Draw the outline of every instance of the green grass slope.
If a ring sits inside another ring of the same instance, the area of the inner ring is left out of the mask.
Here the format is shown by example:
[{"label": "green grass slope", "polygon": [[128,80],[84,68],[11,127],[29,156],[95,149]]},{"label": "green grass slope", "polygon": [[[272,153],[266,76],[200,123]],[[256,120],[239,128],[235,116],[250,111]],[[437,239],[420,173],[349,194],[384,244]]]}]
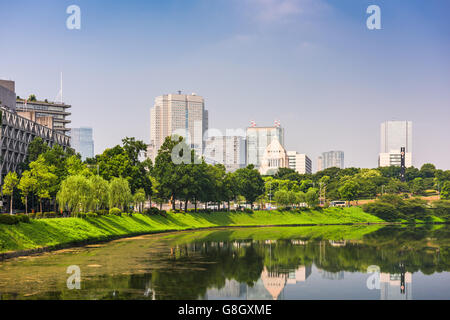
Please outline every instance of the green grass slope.
[{"label": "green grass slope", "polygon": [[17,225],[0,225],[0,253],[48,247],[59,247],[77,243],[101,241],[126,236],[148,233],[189,229],[226,226],[255,226],[278,225],[306,225],[364,223],[378,223],[384,221],[372,215],[365,213],[358,207],[350,208],[330,208],[318,211],[312,210],[299,213],[286,211],[282,212],[276,211],[258,211],[251,213],[218,212],[209,214],[201,213],[186,213],[168,214],[167,217],[136,214],[129,216],[105,216],[98,218],[81,219],[77,218],[61,218],[32,220],[31,224],[21,223]]}]

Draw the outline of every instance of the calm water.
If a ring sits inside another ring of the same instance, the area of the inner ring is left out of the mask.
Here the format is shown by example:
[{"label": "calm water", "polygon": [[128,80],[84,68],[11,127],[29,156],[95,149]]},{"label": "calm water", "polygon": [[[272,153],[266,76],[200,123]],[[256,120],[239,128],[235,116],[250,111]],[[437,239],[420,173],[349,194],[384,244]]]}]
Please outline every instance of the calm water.
[{"label": "calm water", "polygon": [[[223,229],[144,236],[119,240],[99,245],[78,248],[0,262],[0,299],[402,299],[450,299],[450,226],[441,226],[409,228],[370,226],[330,226],[326,227],[298,227]],[[67,289],[68,266],[79,266],[81,273],[80,289]]]}]

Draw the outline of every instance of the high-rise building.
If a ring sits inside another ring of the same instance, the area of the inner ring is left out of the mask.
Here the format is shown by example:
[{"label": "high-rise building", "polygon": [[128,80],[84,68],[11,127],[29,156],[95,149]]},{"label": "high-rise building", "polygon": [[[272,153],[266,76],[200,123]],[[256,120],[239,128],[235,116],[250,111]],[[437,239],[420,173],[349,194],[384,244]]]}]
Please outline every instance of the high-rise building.
[{"label": "high-rise building", "polygon": [[328,168],[335,167],[342,169],[344,168],[344,152],[342,151],[329,151],[327,152],[323,152],[321,156],[318,157],[317,166],[317,171],[320,171]]},{"label": "high-rise building", "polygon": [[204,134],[208,128],[208,113],[205,109],[204,99],[194,93],[190,95],[182,94],[179,90],[178,94],[171,94],[159,96],[155,99],[155,105],[151,108],[150,125],[150,144],[147,152],[147,156],[154,160],[159,149],[167,136],[176,135],[185,137],[188,144],[199,155],[203,153],[204,145]]},{"label": "high-rise building", "polygon": [[284,148],[284,130],[278,123],[273,127],[257,127],[253,124],[251,127],[247,128],[247,150],[246,154],[247,158],[246,165],[253,164],[258,170],[261,165],[262,159],[267,147],[271,144],[274,139],[277,139]]},{"label": "high-rise building", "polygon": [[0,171],[0,184],[3,184],[3,179],[7,173],[12,171],[21,173],[21,168],[20,164],[24,162],[27,155],[28,145],[34,138],[39,137],[50,147],[56,144],[60,145],[64,150],[70,147],[70,137],[58,131],[53,129],[53,117],[36,117],[36,111],[29,111],[24,113],[16,112],[16,102],[15,85],[14,81],[10,81],[0,80]]},{"label": "high-rise building", "polygon": [[29,101],[25,99],[17,99],[16,104],[16,109],[18,114],[25,117],[29,118],[30,111],[34,114],[34,121],[40,121],[39,118],[47,119],[52,116],[53,120],[52,128],[59,133],[67,135],[70,135],[70,129],[65,126],[72,122],[66,118],[72,114],[66,110],[72,107],[63,103],[57,103],[45,101]]},{"label": "high-rise building", "polygon": [[209,163],[218,163],[223,164],[228,172],[232,172],[240,168],[245,167],[246,163],[246,158],[245,154],[246,150],[246,141],[244,137],[240,136],[214,136],[209,138],[206,142],[205,150],[204,154],[205,160]]},{"label": "high-rise building", "polygon": [[380,151],[378,161],[379,167],[390,166],[401,166],[401,148],[405,147],[405,167],[412,167],[412,121],[387,121],[381,124],[380,137]]},{"label": "high-rise building", "polygon": [[76,152],[80,153],[83,161],[87,158],[94,158],[94,148],[93,133],[93,129],[89,127],[82,127],[78,128],[71,128],[71,146]]},{"label": "high-rise building", "polygon": [[309,157],[305,154],[301,154],[295,151],[288,151],[287,154],[288,158],[288,162],[289,168],[290,168],[294,170],[300,174],[311,174],[312,172],[312,163]]}]

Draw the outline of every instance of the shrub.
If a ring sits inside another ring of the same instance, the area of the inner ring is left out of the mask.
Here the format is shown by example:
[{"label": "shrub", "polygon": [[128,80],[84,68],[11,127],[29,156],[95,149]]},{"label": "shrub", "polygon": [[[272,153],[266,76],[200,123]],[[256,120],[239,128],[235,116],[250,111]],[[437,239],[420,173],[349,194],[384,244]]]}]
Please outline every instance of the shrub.
[{"label": "shrub", "polygon": [[109,214],[113,215],[120,216],[122,215],[122,211],[118,208],[114,207],[115,208],[111,208],[109,211]]},{"label": "shrub", "polygon": [[21,222],[26,223],[30,223],[30,218],[29,216],[24,214],[19,214],[21,215],[17,215],[17,217],[20,223]]},{"label": "shrub", "polygon": [[370,213],[384,220],[389,221],[394,221],[400,218],[399,212],[393,204],[379,201],[374,202],[363,205],[363,211]]},{"label": "shrub", "polygon": [[98,214],[93,212],[88,212],[87,215],[88,218],[97,218],[98,216]]},{"label": "shrub", "polygon": [[450,218],[450,201],[448,200],[441,200],[433,202],[433,210],[435,215],[443,218],[448,219]]},{"label": "shrub", "polygon": [[244,211],[246,213],[253,213],[253,210],[249,208],[245,208]]},{"label": "shrub", "polygon": [[42,214],[43,218],[55,218],[57,216],[56,212],[45,212]]},{"label": "shrub", "polygon": [[36,214],[37,213],[29,213],[29,217],[31,218],[35,218]]},{"label": "shrub", "polygon": [[10,225],[14,225],[19,223],[19,218],[16,216],[11,215],[7,214],[0,214],[0,224]]},{"label": "shrub", "polygon": [[398,206],[399,210],[408,218],[413,219],[424,219],[428,216],[427,211],[426,202],[427,201],[416,198],[410,200],[404,201]]},{"label": "shrub", "polygon": [[35,216],[36,219],[41,219],[43,216],[42,212],[37,212]]},{"label": "shrub", "polygon": [[98,211],[96,212],[98,216],[103,216],[108,214],[109,212],[108,210],[104,209],[98,209],[100,210],[96,210]]}]

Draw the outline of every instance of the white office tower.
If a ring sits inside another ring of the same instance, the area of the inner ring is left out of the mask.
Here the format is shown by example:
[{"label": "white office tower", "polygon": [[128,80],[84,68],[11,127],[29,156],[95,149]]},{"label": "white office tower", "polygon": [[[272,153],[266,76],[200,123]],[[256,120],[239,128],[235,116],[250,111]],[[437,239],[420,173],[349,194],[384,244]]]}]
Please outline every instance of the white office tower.
[{"label": "white office tower", "polygon": [[401,148],[405,146],[405,167],[412,167],[412,121],[387,121],[381,124],[380,147],[380,151],[378,161],[379,167],[392,166],[400,166],[401,162]]},{"label": "white office tower", "polygon": [[206,142],[205,150],[204,154],[204,158],[207,163],[216,164],[223,164],[225,167],[227,172],[232,172],[240,168],[245,167],[246,163],[246,158],[245,154],[246,150],[246,141],[244,137],[240,136],[214,136],[209,138]]},{"label": "white office tower", "polygon": [[262,159],[267,147],[271,144],[273,140],[277,139],[281,146],[284,146],[284,130],[280,126],[279,122],[276,122],[274,127],[256,127],[256,125],[253,121],[251,127],[247,128],[247,150],[246,154],[247,158],[246,165],[253,164],[258,170],[261,165]]},{"label": "white office tower", "polygon": [[178,94],[171,94],[159,96],[155,99],[155,104],[151,109],[150,130],[150,143],[147,152],[148,157],[154,160],[159,149],[167,136],[176,135],[185,137],[188,144],[200,156],[203,152],[204,144],[203,137],[208,128],[208,113],[205,109],[204,99],[194,93],[188,95],[182,94],[179,90]]},{"label": "white office tower", "polygon": [[296,171],[297,173],[302,174],[311,174],[312,172],[312,163],[309,157],[305,154],[301,154],[295,151],[288,151],[287,154],[288,158],[288,162],[289,168],[290,168]]}]

